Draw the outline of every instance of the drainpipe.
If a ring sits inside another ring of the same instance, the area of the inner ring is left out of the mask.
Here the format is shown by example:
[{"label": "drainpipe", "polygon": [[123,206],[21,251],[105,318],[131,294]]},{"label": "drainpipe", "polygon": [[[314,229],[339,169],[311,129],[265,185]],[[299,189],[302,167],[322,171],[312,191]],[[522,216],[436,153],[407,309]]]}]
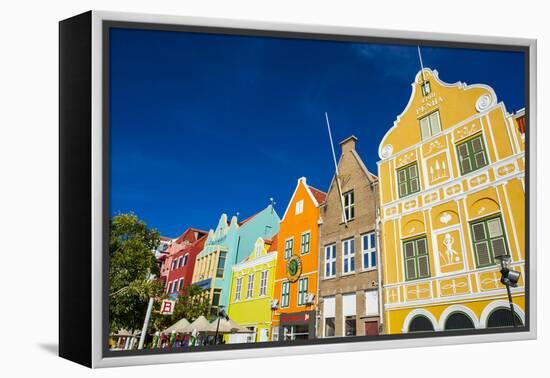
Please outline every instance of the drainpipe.
[{"label": "drainpipe", "polygon": [[[317,223],[318,227],[318,256],[317,279],[317,287],[316,300],[317,302],[315,314],[315,338],[323,336],[319,334],[319,325],[320,313],[319,309],[320,289],[320,278],[322,269],[321,260],[322,248],[321,237],[322,227],[323,221],[321,216],[319,214],[319,218]],[[320,210],[321,205],[318,209]]]},{"label": "drainpipe", "polygon": [[[381,268],[381,252],[380,229],[381,220],[380,215],[380,210],[378,204],[378,190],[375,190],[373,182],[373,190],[375,193],[375,206],[376,222],[375,226],[376,244],[377,263],[378,285],[378,292],[379,314],[379,319],[380,329],[385,333],[384,324],[384,309],[383,286],[383,280]],[[379,187],[376,185],[376,189]]]}]

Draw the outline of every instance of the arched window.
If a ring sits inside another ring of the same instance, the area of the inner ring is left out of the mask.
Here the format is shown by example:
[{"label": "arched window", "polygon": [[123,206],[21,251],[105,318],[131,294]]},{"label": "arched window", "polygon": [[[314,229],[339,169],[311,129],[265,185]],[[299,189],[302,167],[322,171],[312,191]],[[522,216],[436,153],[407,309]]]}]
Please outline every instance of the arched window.
[{"label": "arched window", "polygon": [[[498,308],[492,312],[488,318],[487,323],[487,328],[508,327],[513,327],[513,323],[512,316],[510,309],[504,308]],[[517,314],[514,314],[516,321],[517,326],[523,326],[521,319]]]},{"label": "arched window", "polygon": [[444,330],[461,330],[474,329],[475,327],[473,322],[469,316],[461,312],[455,312],[448,316],[445,322]]},{"label": "arched window", "polygon": [[422,315],[416,315],[411,321],[409,327],[409,331],[410,333],[419,332],[427,332],[434,331],[434,327],[431,321],[426,317]]}]

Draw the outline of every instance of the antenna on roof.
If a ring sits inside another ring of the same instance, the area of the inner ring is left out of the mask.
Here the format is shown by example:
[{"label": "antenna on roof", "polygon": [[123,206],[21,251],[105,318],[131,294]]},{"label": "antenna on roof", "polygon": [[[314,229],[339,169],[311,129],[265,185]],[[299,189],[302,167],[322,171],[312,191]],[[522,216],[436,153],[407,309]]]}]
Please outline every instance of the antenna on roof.
[{"label": "antenna on roof", "polygon": [[332,137],[331,132],[330,124],[327,111],[325,114],[329,137],[332,151],[333,159],[335,167],[335,176],[341,204],[342,214],[343,220],[347,228],[347,219],[345,213],[344,207],[344,203],[341,186],[339,173],[338,170],[338,166],[335,154],[334,146]]},{"label": "antenna on roof", "polygon": [[269,198],[271,205],[271,209],[272,213],[274,209],[274,205],[277,203],[275,202],[273,197],[271,197]]}]

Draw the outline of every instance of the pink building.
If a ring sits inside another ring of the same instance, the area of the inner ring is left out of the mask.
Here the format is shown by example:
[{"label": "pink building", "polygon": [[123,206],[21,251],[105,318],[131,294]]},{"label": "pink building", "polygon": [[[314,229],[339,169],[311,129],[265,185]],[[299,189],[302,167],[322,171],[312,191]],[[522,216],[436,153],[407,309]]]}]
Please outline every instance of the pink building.
[{"label": "pink building", "polygon": [[177,293],[191,284],[195,264],[196,256],[202,250],[208,234],[207,232],[193,228],[189,228],[170,244],[166,251],[165,255],[158,258],[161,262],[160,273],[161,278],[165,283],[165,293]]}]

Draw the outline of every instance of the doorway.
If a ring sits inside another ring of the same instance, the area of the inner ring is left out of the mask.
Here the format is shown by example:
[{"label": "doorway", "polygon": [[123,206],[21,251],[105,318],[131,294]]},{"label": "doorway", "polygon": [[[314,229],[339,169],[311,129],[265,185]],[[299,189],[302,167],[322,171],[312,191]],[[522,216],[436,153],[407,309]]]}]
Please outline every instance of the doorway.
[{"label": "doorway", "polygon": [[374,336],[379,334],[379,330],[378,321],[365,321],[365,335],[368,336]]}]

